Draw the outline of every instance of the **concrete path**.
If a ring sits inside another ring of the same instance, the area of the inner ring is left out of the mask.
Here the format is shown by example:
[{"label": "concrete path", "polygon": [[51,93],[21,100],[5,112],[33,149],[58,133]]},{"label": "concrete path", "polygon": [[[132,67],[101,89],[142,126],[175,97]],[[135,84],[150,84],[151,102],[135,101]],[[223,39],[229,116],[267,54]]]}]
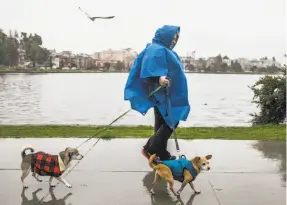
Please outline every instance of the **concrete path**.
[{"label": "concrete path", "polygon": [[[47,196],[41,204],[58,205],[145,205],[167,205],[171,204],[202,205],[286,205],[285,195],[286,189],[286,143],[271,141],[235,141],[213,140],[179,140],[182,153],[189,158],[199,155],[212,154],[211,165],[211,171],[200,174],[194,183],[197,188],[203,192],[199,195],[194,195],[190,187],[186,186],[179,200],[171,194],[165,182],[161,181],[155,189],[156,195],[152,198],[148,191],[151,187],[154,175],[146,160],[140,153],[142,146],[146,140],[118,139],[107,141],[100,140],[95,147],[66,178],[74,186],[70,190],[61,184],[52,192],[49,188],[47,182],[39,183],[30,176],[26,179],[30,189],[23,191],[20,178],[21,174],[19,168],[21,160],[20,151],[23,146],[31,145],[39,150],[55,154],[69,146],[73,148],[85,139],[0,139],[0,205],[33,205],[38,203],[43,197]],[[84,154],[96,140],[92,140],[79,149]],[[174,141],[170,139],[169,150],[176,154]],[[176,182],[176,189],[180,188],[180,183]],[[48,181],[47,177],[42,177],[44,181]]]}]

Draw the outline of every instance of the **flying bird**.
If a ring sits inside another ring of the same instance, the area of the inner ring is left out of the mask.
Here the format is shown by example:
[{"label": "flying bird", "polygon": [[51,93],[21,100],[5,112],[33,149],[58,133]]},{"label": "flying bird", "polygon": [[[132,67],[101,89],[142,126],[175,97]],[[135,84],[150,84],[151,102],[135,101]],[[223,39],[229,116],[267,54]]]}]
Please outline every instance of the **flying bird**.
[{"label": "flying bird", "polygon": [[84,13],[85,13],[88,18],[93,21],[96,19],[111,19],[115,17],[116,16],[100,16],[92,17],[88,14],[85,12],[79,7],[80,10]]}]

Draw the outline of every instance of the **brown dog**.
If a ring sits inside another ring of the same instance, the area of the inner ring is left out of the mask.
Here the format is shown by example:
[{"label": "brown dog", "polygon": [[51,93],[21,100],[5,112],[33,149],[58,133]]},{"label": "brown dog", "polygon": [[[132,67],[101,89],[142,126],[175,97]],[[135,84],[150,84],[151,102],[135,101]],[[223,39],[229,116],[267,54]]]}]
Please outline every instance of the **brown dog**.
[{"label": "brown dog", "polygon": [[[163,178],[165,180],[169,183],[170,190],[172,191],[175,196],[179,197],[181,192],[188,183],[197,195],[201,192],[196,190],[192,182],[194,181],[196,177],[200,172],[202,170],[210,170],[209,161],[212,157],[212,155],[208,155],[204,157],[200,157],[198,156],[190,160],[183,159],[162,161],[160,163],[156,164],[155,165],[154,160],[156,156],[154,153],[150,158],[149,160],[149,164],[151,168],[155,169],[155,177],[153,183],[154,186],[157,182],[159,177]],[[174,180],[176,180],[182,182],[181,188],[176,192],[175,193],[174,186]],[[151,192],[153,194],[155,194],[153,189],[152,187]]]},{"label": "brown dog", "polygon": [[[72,160],[81,160],[83,157],[76,148],[67,148],[63,151],[58,154],[60,155],[52,155],[44,152],[40,152],[34,153],[34,149],[31,147],[26,147],[21,151],[22,161],[21,166],[22,174],[21,178],[22,182],[24,188],[28,188],[28,186],[24,184],[24,179],[29,175],[30,169],[33,173],[32,176],[39,182],[43,182],[37,176],[50,176],[49,184],[51,188],[55,186],[51,184],[54,177],[59,181],[66,185],[69,188],[73,187],[61,176],[69,165]],[[27,149],[31,151],[31,154],[26,154]]]}]

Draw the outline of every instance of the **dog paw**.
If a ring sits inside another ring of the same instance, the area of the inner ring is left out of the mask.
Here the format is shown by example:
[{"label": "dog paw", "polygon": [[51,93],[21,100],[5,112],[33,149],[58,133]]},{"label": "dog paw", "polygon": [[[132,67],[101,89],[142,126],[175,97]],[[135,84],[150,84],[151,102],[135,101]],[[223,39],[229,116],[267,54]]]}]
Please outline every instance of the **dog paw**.
[{"label": "dog paw", "polygon": [[201,194],[201,191],[195,191],[196,194]]},{"label": "dog paw", "polygon": [[42,182],[44,181],[39,179],[38,182]]},{"label": "dog paw", "polygon": [[69,184],[65,185],[69,188],[72,188],[72,185]]},{"label": "dog paw", "polygon": [[26,189],[29,187],[26,185],[24,185],[23,188]]},{"label": "dog paw", "polygon": [[56,186],[54,184],[50,184],[50,187],[53,188]]},{"label": "dog paw", "polygon": [[155,195],[155,193],[153,189],[150,190],[151,195]]}]

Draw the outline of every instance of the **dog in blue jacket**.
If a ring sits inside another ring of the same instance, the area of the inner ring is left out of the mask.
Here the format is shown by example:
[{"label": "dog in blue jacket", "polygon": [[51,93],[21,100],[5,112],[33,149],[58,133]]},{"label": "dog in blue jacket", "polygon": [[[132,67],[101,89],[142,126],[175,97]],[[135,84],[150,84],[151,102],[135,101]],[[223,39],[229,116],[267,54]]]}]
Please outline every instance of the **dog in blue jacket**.
[{"label": "dog in blue jacket", "polygon": [[[194,188],[193,182],[202,169],[207,171],[210,170],[209,161],[212,157],[212,155],[209,155],[201,157],[197,156],[190,160],[184,159],[186,158],[182,158],[175,160],[168,160],[160,161],[156,164],[155,161],[156,156],[154,153],[149,160],[149,164],[151,168],[155,169],[155,177],[153,183],[153,187],[157,183],[159,176],[165,180],[169,183],[169,187],[175,196],[179,197],[181,192],[188,183],[197,195],[201,193]],[[175,193],[174,186],[174,180],[178,181],[182,183],[181,188]],[[150,193],[155,194],[153,188],[152,188]]]}]

